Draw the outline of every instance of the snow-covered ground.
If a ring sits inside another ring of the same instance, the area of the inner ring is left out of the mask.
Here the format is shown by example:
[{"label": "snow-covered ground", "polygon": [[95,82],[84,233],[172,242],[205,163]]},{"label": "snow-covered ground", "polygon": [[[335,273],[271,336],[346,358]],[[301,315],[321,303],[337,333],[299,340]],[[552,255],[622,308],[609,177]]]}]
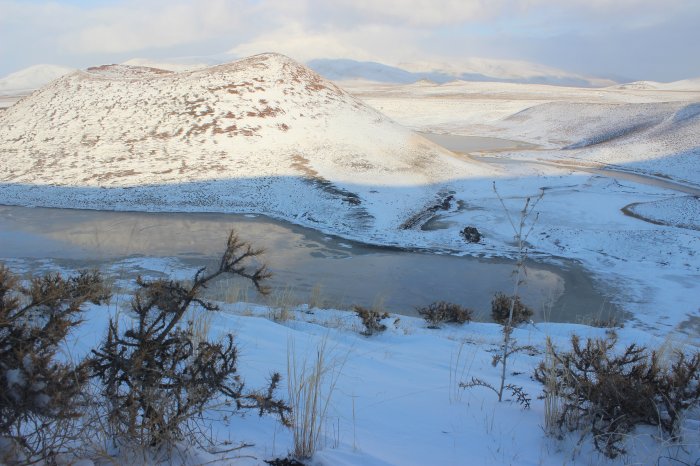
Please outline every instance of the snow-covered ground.
[{"label": "snow-covered ground", "polygon": [[[534,367],[543,359],[547,336],[561,349],[569,346],[570,335],[605,338],[607,330],[574,324],[529,324],[514,331],[519,344],[535,346],[533,351],[516,355],[510,362],[508,382],[522,386],[532,399],[531,409],[524,409],[508,395],[503,403],[497,403],[494,393],[485,388],[459,389],[458,383],[476,377],[497,385],[500,369],[491,365],[493,351],[497,350],[501,337],[498,324],[473,323],[430,330],[422,319],[403,316],[386,319],[387,331],[370,337],[361,336],[362,324],[354,314],[343,311],[300,307],[287,311],[287,320],[277,322],[270,317],[281,311],[250,304],[222,304],[222,311],[210,314],[211,337],[234,331],[240,350],[240,372],[249,387],[263,387],[270,372],[287,373],[287,355],[293,350],[299,364],[315,362],[317,348],[325,342],[328,379],[338,378],[331,396],[318,452],[309,465],[385,466],[390,465],[524,465],[657,464],[675,464],[667,457],[691,463],[700,456],[700,446],[694,413],[684,425],[685,449],[655,440],[654,429],[639,429],[627,440],[628,454],[612,462],[594,450],[590,438],[578,446],[579,435],[575,432],[561,440],[544,436],[544,403],[538,397],[542,387],[530,378]],[[292,433],[270,418],[251,413],[213,422],[212,431],[216,439],[233,441],[229,447],[245,443],[254,445],[227,455],[210,455],[190,447],[158,457],[166,464],[212,464],[263,465],[263,461],[287,456],[293,447]],[[94,307],[72,341],[71,354],[76,357],[87,352],[104,333],[108,313]],[[628,327],[616,330],[621,345],[633,343],[655,347],[683,348],[682,340],[654,338],[647,333]],[[156,463],[150,455],[137,450],[122,452],[117,461],[143,462]],[[109,439],[95,438],[96,447],[110,452]],[[285,383],[280,393],[286,397]]]},{"label": "snow-covered ground", "polygon": [[[644,185],[608,172],[593,174],[572,167],[575,163],[620,169],[700,189],[699,165],[700,91],[691,81],[675,86],[649,83],[593,89],[490,83],[385,85],[362,82],[340,84],[349,94],[281,56],[266,55],[242,62],[185,73],[161,73],[145,68],[119,66],[74,73],[57,81],[0,113],[0,203],[130,210],[259,212],[360,241],[489,256],[514,256],[513,233],[493,183],[511,215],[517,215],[526,198],[544,192],[529,243],[530,255],[553,262],[563,256],[580,262],[615,293],[609,299],[632,315],[619,332],[621,343],[699,345],[700,242],[698,198],[652,183]],[[575,435],[561,442],[544,436],[539,387],[529,377],[542,354],[516,357],[513,378],[533,396],[533,409],[524,412],[514,403],[497,404],[488,390],[457,391],[457,382],[473,375],[494,381],[498,371],[490,365],[491,350],[500,338],[499,326],[480,323],[429,331],[420,320],[401,316],[385,334],[370,338],[356,335],[357,318],[341,311],[299,310],[289,322],[275,323],[266,318],[272,310],[236,303],[213,317],[213,333],[234,329],[243,350],[241,371],[253,386],[260,385],[270,369],[286,372],[287,341],[294,339],[298,351],[312,350],[320,338],[327,338],[333,354],[345,360],[332,404],[326,447],[315,458],[315,464],[603,464],[588,441],[577,447]],[[238,441],[255,441],[250,464],[289,452],[290,433],[270,421],[247,417],[219,427]],[[494,137],[537,144],[537,148],[485,152],[474,149],[455,155],[403,127],[426,132]],[[700,432],[691,415],[688,451],[668,450],[644,432],[634,433],[625,462],[644,464],[669,455],[691,464],[700,456]],[[517,338],[542,350],[546,335],[563,347],[571,334],[604,335],[604,330],[570,324],[536,324],[518,329]],[[485,236],[480,244],[465,244],[458,232],[466,225],[476,226]],[[95,336],[106,317],[92,311],[82,332]],[[444,227],[425,231],[419,227],[434,217]],[[75,343],[85,349],[95,340],[80,336]]]}]

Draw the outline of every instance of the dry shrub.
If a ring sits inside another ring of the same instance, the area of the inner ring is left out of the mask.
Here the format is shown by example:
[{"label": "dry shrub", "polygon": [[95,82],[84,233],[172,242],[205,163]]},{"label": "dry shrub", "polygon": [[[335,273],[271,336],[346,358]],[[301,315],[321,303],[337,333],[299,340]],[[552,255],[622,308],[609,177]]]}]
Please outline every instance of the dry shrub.
[{"label": "dry shrub", "polygon": [[33,462],[61,452],[73,433],[74,420],[81,416],[81,393],[89,374],[85,362],[74,365],[62,362],[57,357],[59,347],[73,328],[79,325],[83,305],[88,301],[97,304],[107,301],[110,295],[98,272],[81,272],[76,276],[65,279],[59,274],[50,274],[32,279],[26,287],[4,266],[0,264],[0,388],[0,442],[9,457],[0,456],[0,462]]},{"label": "dry shrub", "polygon": [[615,352],[616,338],[612,336],[605,339],[587,339],[584,345],[574,334],[571,352],[557,353],[553,348],[549,350],[552,361],[541,363],[534,374],[536,380],[545,385],[545,396],[554,395],[563,402],[555,424],[560,429],[591,431],[596,448],[611,459],[625,453],[624,440],[627,434],[638,425],[658,426],[672,440],[679,440],[679,428],[683,413],[700,402],[700,352],[689,356],[678,350],[665,364],[660,361],[659,353],[635,344],[628,345],[622,352]]},{"label": "dry shrub", "polygon": [[545,358],[539,366],[540,374],[543,383],[545,387],[543,396],[544,404],[545,430],[546,434],[555,434],[559,429],[559,425],[563,411],[564,399],[558,394],[557,387],[557,362],[555,356],[554,347],[549,336],[546,341],[546,347]]},{"label": "dry shrub", "polygon": [[388,313],[369,309],[359,306],[353,306],[356,313],[360,318],[365,329],[361,333],[362,335],[369,336],[385,331],[387,328],[385,324],[381,323],[382,320],[390,317]]},{"label": "dry shrub", "polygon": [[327,411],[338,379],[345,361],[331,358],[327,346],[327,339],[323,338],[317,345],[314,358],[310,362],[308,355],[302,358],[298,357],[294,341],[290,338],[287,350],[288,394],[293,413],[291,425],[294,441],[294,457],[299,458],[310,458],[320,446],[321,436],[327,417]]},{"label": "dry shrub", "polygon": [[505,324],[508,323],[511,305],[513,309],[511,325],[517,325],[528,321],[534,314],[531,308],[522,303],[519,296],[517,295],[510,297],[501,292],[497,292],[491,302],[491,315],[494,321],[501,324]]},{"label": "dry shrub", "polygon": [[93,350],[92,371],[102,384],[106,407],[106,418],[115,436],[126,441],[148,446],[160,446],[184,439],[186,427],[200,427],[204,412],[216,399],[235,404],[234,408],[258,408],[261,415],[265,412],[274,412],[285,422],[289,409],[284,403],[273,398],[273,393],[280,380],[279,374],[273,374],[267,391],[246,392],[243,382],[237,372],[237,349],[232,335],[227,335],[222,341],[210,342],[197,333],[193,321],[183,325],[179,323],[192,304],[197,304],[205,311],[219,310],[215,305],[200,298],[200,294],[209,282],[224,274],[236,275],[249,279],[261,293],[267,293],[261,282],[270,276],[264,266],[251,266],[250,262],[262,252],[240,241],[232,231],[217,271],[205,275],[205,268],[198,271],[190,284],[167,280],[136,280],[139,288],[132,302],[132,310],[136,317],[134,324],[127,329],[121,329],[118,320],[110,319],[107,336],[98,349]]},{"label": "dry shrub", "polygon": [[427,306],[417,309],[418,314],[424,318],[428,324],[429,328],[438,329],[442,323],[452,323],[461,324],[471,321],[473,312],[471,309],[456,304],[443,301],[438,301]]}]

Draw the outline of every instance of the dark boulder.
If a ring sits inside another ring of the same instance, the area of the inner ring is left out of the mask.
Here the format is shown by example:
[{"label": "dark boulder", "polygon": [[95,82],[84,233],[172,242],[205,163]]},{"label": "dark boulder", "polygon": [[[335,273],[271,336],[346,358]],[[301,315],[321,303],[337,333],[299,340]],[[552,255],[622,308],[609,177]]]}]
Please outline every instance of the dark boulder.
[{"label": "dark boulder", "polygon": [[476,228],[471,226],[466,226],[460,233],[466,242],[471,243],[477,243],[481,241],[482,237],[481,233]]}]

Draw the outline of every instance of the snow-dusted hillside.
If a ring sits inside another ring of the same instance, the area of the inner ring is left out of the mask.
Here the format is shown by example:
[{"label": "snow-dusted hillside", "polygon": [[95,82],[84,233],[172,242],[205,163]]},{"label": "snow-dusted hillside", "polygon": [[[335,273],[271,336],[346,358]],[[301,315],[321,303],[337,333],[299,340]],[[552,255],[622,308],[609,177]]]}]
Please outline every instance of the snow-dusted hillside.
[{"label": "snow-dusted hillside", "polygon": [[0,95],[13,95],[28,92],[41,87],[56,79],[61,77],[74,71],[74,68],[70,68],[56,65],[40,64],[23,69],[6,76],[0,79]]},{"label": "snow-dusted hillside", "polygon": [[700,87],[692,89],[692,79],[682,83],[661,83],[641,82],[599,89],[503,83],[477,83],[457,82],[440,85],[425,82],[408,85],[374,85],[358,83],[347,86],[349,91],[406,126],[418,131],[475,136],[489,136],[538,144],[538,150],[511,154],[519,159],[564,160],[603,165],[700,184],[700,177],[697,166],[700,155]]},{"label": "snow-dusted hillside", "polygon": [[265,54],[202,70],[180,73],[145,67],[109,65],[76,72],[54,82],[0,114],[0,173],[0,203],[155,210],[258,211],[347,234],[391,230],[434,201],[442,184],[458,176],[481,173],[485,170],[460,162],[443,149],[400,126],[310,70],[281,55]]},{"label": "snow-dusted hillside", "polygon": [[538,158],[573,159],[667,177],[700,185],[700,176],[696,168],[700,158],[700,102],[673,102],[618,104],[552,102],[531,107],[495,123],[495,134],[503,135],[538,144],[552,151],[529,154]]},{"label": "snow-dusted hillside", "polygon": [[669,90],[682,91],[700,91],[700,77],[693,78],[661,84],[661,88]]}]

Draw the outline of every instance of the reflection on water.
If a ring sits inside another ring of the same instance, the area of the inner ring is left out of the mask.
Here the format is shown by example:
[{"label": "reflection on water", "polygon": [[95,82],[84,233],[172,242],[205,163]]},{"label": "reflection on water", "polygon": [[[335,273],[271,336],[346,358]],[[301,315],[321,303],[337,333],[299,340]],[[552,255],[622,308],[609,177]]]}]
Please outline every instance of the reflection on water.
[{"label": "reflection on water", "polygon": [[[265,217],[227,214],[113,212],[0,206],[0,258],[33,259],[52,258],[55,263],[81,267],[96,264],[107,270],[113,264],[126,258],[174,257],[185,267],[212,265],[222,251],[229,231],[234,228],[243,239],[266,250],[265,259],[274,274],[272,285],[278,290],[285,290],[299,302],[307,302],[313,293],[319,293],[327,304],[349,307],[355,304],[369,306],[379,303],[387,310],[414,315],[415,308],[441,299],[469,306],[485,314],[490,307],[490,299],[496,291],[511,291],[513,263],[500,260],[484,260],[379,248],[324,235],[315,231]],[[528,268],[527,283],[520,289],[523,300],[537,310],[541,319],[543,309],[554,303],[548,321],[580,321],[583,314],[597,313],[605,299],[593,288],[590,278],[576,265],[559,268],[548,265],[533,264]],[[252,300],[256,295],[251,292],[247,297]]]}]

